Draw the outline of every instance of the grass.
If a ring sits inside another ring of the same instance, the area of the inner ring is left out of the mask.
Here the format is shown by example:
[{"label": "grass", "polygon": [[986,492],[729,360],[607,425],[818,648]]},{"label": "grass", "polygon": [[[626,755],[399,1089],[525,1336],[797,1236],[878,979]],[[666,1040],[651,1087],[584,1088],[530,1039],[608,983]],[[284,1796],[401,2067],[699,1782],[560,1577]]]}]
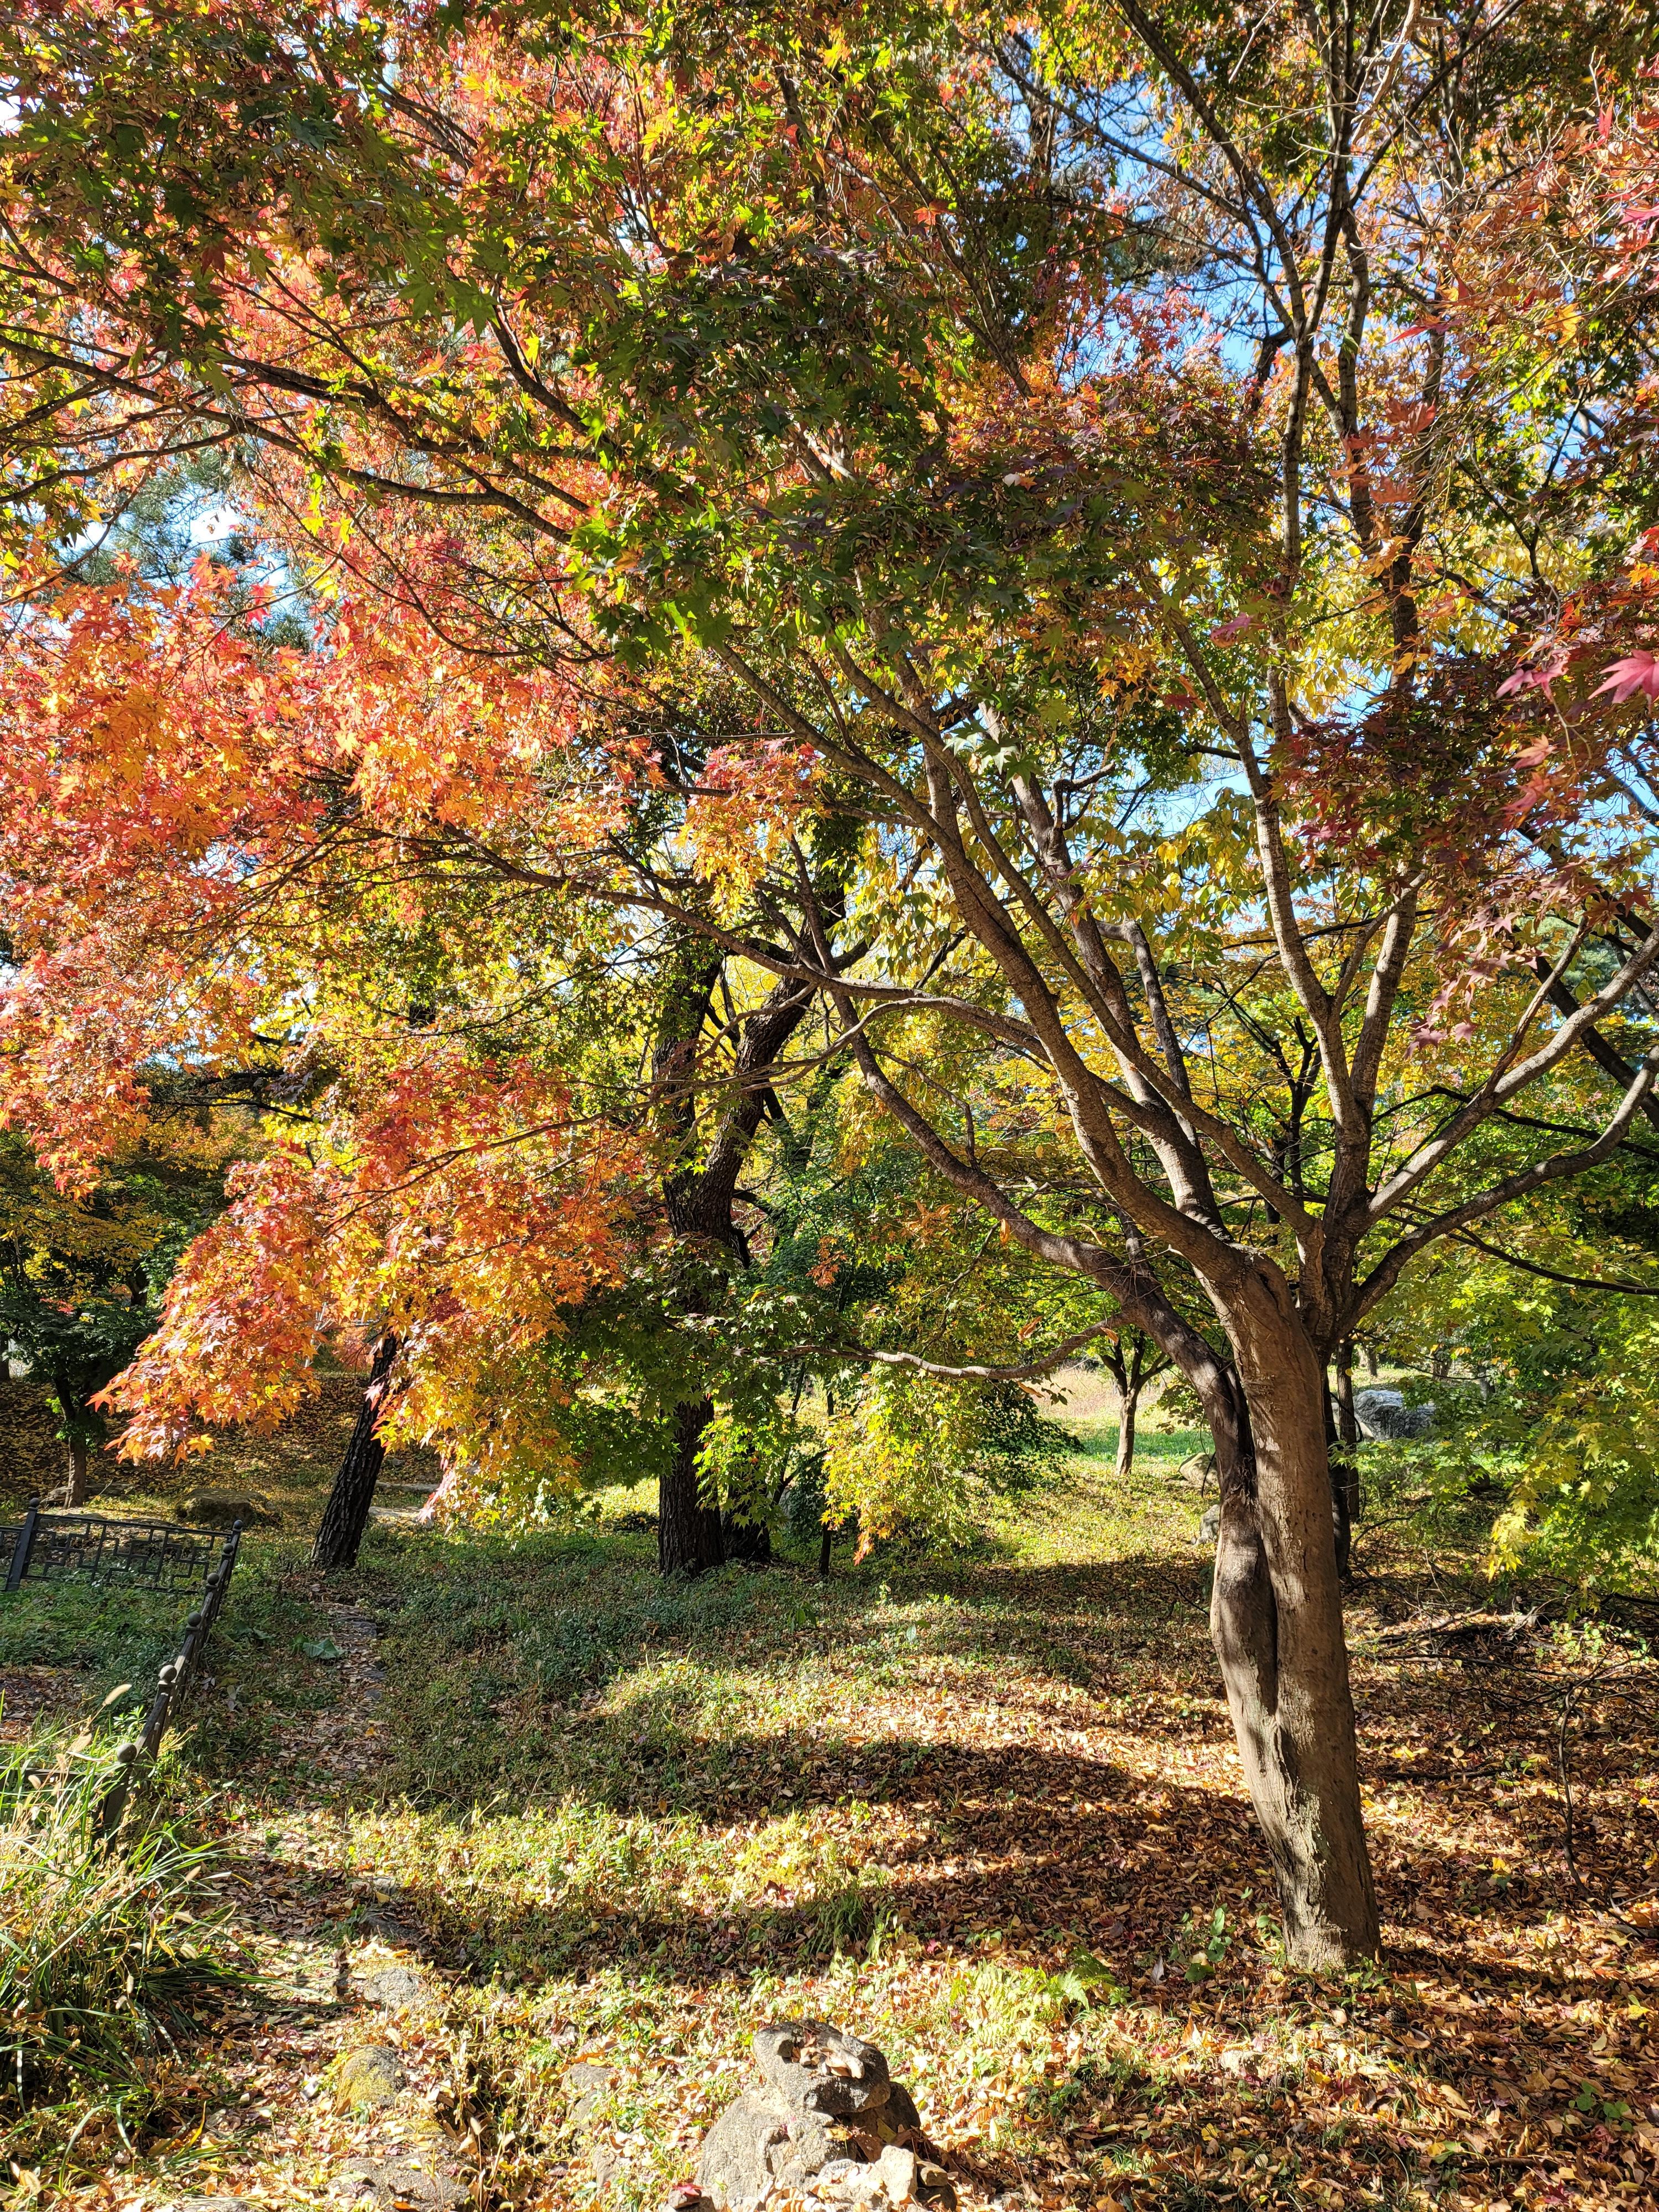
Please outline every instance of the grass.
[{"label": "grass", "polygon": [[[74,1748],[50,1744],[10,1753],[0,1764],[0,2111],[9,2106],[16,2146],[44,2124],[40,2108],[74,2095],[79,2125],[100,2103],[144,2100],[155,2057],[191,2026],[191,2008],[205,1990],[240,1978],[219,1923],[222,1911],[213,1892],[217,1855],[162,1820],[136,1822],[119,1851],[101,1848],[96,1815],[112,1771],[82,1741]],[[40,1768],[47,1758],[62,1764],[59,1779],[44,1778]]]},{"label": "grass", "polygon": [[[220,1808],[240,1882],[275,1881],[312,1948],[363,1941],[365,1899],[426,1935],[456,1979],[445,2003],[493,2127],[503,2201],[578,2212],[600,2198],[565,2123],[564,2072],[580,2057],[615,2069],[599,2117],[616,2167],[605,2202],[643,2208],[693,2165],[702,2131],[744,2076],[755,2025],[790,2010],[842,2021],[887,2050],[972,2203],[1188,2212],[1213,2206],[1584,2207],[1642,2202],[1659,2143],[1655,2094],[1659,1769],[1646,1661],[1627,1649],[1598,1688],[1564,1633],[1498,1660],[1396,1635],[1413,1618],[1490,1599],[1468,1551],[1382,1531],[1362,1538],[1352,1624],[1367,1810],[1389,1946],[1384,1967],[1323,1982],[1288,1974],[1206,1632],[1200,1496],[1178,1474],[1200,1439],[1147,1424],[1131,1484],[1114,1482],[1110,1411],[1090,1377],[1070,1407],[1083,1446],[1059,1490],[996,1515],[974,1553],[929,1559],[890,1552],[819,1583],[805,1558],[663,1585],[637,1492],[608,1496],[593,1525],[514,1540],[377,1525],[356,1574],[323,1593],[290,1534],[250,1539],[212,1691],[180,1761],[234,1779]],[[274,2002],[216,2096],[264,2100],[272,2133],[215,2170],[222,2192],[320,2205],[330,2182],[300,2099],[258,2054],[280,2030]],[[385,1689],[371,1711],[340,1703],[339,1673],[304,1656],[332,1602],[374,1617]],[[1569,1747],[1579,1835],[1577,1877],[1565,1860],[1558,1753],[1565,1689],[1577,1682]]]}]

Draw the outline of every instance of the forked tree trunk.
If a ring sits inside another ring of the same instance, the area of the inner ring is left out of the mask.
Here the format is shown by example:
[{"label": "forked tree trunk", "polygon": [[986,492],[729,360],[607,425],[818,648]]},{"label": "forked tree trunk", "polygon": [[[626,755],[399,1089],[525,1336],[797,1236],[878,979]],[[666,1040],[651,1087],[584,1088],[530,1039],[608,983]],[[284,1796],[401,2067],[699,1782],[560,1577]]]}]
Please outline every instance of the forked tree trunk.
[{"label": "forked tree trunk", "polygon": [[1115,1476],[1121,1480],[1128,1478],[1133,1467],[1136,1441],[1136,1428],[1139,1389],[1136,1387],[1121,1392],[1115,1468]]},{"label": "forked tree trunk", "polygon": [[696,1456],[703,1430],[714,1413],[712,1401],[707,1398],[675,1407],[675,1439],[672,1462],[659,1480],[659,1571],[665,1575],[695,1576],[722,1563],[724,1554],[720,1513],[702,1502]]},{"label": "forked tree trunk", "polygon": [[1321,1361],[1296,1319],[1281,1316],[1271,1325],[1258,1313],[1235,1329],[1235,1346],[1245,1405],[1218,1408],[1214,1427],[1222,1504],[1210,1620],[1247,1784],[1276,1875],[1290,1960],[1310,1969],[1346,1965],[1377,1953],[1380,1932],[1360,1802],[1354,1727],[1336,1562]]},{"label": "forked tree trunk", "polygon": [[384,1407],[390,1371],[398,1350],[397,1339],[388,1332],[376,1345],[369,1376],[351,1436],[322,1515],[311,1557],[312,1567],[325,1571],[354,1566],[368,1522],[385,1453],[377,1429]]}]

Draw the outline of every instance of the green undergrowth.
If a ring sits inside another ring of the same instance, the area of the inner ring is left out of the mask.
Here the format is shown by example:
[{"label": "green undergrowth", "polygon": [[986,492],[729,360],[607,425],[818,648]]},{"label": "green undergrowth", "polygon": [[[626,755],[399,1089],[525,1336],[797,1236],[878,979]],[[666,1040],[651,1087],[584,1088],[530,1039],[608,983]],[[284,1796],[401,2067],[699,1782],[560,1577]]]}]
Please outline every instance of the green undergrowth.
[{"label": "green undergrowth", "polygon": [[59,1668],[85,1675],[87,1693],[96,1705],[120,1680],[148,1688],[161,1664],[176,1645],[191,1599],[185,1594],[68,1580],[25,1583],[18,1590],[0,1595],[0,1667]]},{"label": "green undergrowth", "polygon": [[[176,1652],[198,1594],[66,1580],[25,1583],[18,1591],[0,1594],[0,1668],[48,1669],[68,1679],[70,1693],[58,1706],[82,1724],[103,1732],[125,1730],[149,1703],[159,1668]],[[212,1635],[207,1666],[219,1692],[204,1713],[192,1705],[185,1722],[191,1763],[205,1776],[232,1771],[258,1752],[279,1714],[333,1702],[338,1687],[327,1669],[307,1662],[301,1646],[319,1636],[324,1616],[295,1587],[304,1555],[295,1543],[267,1541],[246,1544]]]}]

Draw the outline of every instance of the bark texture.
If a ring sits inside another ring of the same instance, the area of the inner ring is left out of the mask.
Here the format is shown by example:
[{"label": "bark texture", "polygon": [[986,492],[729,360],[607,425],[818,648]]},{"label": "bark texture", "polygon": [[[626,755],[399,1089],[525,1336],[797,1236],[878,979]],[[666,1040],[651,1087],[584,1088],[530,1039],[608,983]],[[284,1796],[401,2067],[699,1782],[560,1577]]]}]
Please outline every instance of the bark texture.
[{"label": "bark texture", "polygon": [[71,1507],[80,1506],[87,1500],[89,1486],[89,1449],[85,1437],[71,1436],[68,1445],[70,1469],[64,1492],[64,1504]]},{"label": "bark texture", "polygon": [[353,1566],[368,1519],[386,1451],[377,1431],[388,1391],[391,1370],[398,1348],[396,1338],[388,1333],[376,1344],[371,1370],[351,1436],[321,1516],[311,1557],[312,1567],[325,1571]]},{"label": "bark texture", "polygon": [[674,1411],[675,1438],[672,1462],[659,1482],[659,1566],[664,1576],[693,1577],[720,1564],[725,1557],[720,1511],[702,1503],[696,1457],[702,1431],[713,1413],[712,1402],[706,1398],[678,1405]]},{"label": "bark texture", "polygon": [[1137,1388],[1124,1393],[1121,1398],[1114,1473],[1120,1480],[1127,1479],[1132,1470],[1135,1451],[1137,1416],[1139,1394]]},{"label": "bark texture", "polygon": [[1276,1876],[1290,1959],[1305,1968],[1340,1966],[1378,1952],[1381,1934],[1363,1821],[1333,1519],[1320,1361],[1292,1315],[1278,1329],[1255,1328],[1240,1350],[1239,1393],[1212,1420],[1222,1501],[1210,1620],[1246,1780]]}]

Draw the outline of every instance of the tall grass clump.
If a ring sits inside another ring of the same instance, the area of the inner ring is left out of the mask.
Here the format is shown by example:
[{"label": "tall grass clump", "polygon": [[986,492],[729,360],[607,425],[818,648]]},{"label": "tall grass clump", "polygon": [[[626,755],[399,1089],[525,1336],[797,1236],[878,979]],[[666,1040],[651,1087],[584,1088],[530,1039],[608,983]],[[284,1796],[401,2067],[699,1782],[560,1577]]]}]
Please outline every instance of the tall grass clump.
[{"label": "tall grass clump", "polygon": [[83,1739],[74,1747],[38,1746],[0,1751],[0,2113],[70,2096],[119,2100],[143,2087],[149,2067],[188,2026],[191,2004],[208,1987],[242,1981],[213,1891],[214,1847],[185,1840],[161,1817],[131,1818],[106,1845],[100,1840],[97,1814],[113,1770]]}]

